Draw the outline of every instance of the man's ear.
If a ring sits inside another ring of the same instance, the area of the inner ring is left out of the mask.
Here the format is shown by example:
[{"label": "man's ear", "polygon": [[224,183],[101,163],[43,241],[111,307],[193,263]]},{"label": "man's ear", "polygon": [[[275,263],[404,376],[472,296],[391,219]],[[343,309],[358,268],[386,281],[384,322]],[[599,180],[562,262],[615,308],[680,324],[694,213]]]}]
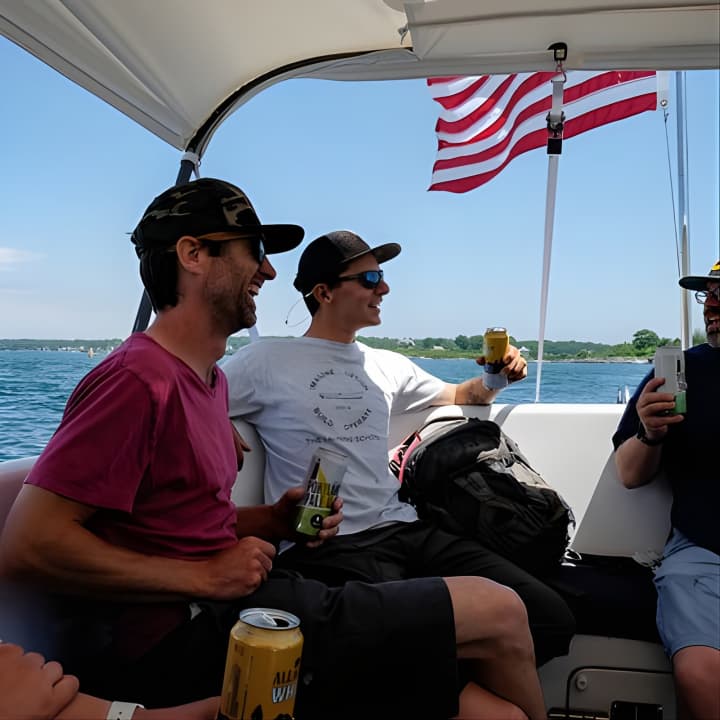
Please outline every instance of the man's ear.
[{"label": "man's ear", "polygon": [[200,252],[202,244],[196,237],[185,235],[179,238],[176,244],[176,252],[180,265],[189,272],[193,273],[197,273],[204,261],[206,255]]},{"label": "man's ear", "polygon": [[332,297],[331,290],[327,284],[323,283],[319,283],[314,289],[313,293],[316,300],[320,303],[329,301]]}]

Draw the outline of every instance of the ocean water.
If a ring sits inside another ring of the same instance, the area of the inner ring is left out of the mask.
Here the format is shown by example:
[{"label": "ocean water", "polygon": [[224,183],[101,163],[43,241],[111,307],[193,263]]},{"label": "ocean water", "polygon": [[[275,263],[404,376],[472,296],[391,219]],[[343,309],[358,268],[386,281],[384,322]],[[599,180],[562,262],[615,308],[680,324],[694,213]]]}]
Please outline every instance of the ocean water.
[{"label": "ocean water", "polygon": [[[51,436],[60,421],[65,403],[77,382],[105,356],[98,354],[91,358],[81,352],[45,351],[0,351],[0,461],[39,454]],[[646,364],[620,363],[577,363],[555,362],[542,365],[540,402],[565,403],[617,403],[618,388],[628,387],[632,391],[650,367]],[[416,358],[416,362],[425,369],[448,382],[461,382],[482,371],[472,359],[439,360]],[[500,397],[503,403],[534,402],[537,370],[537,363],[529,364],[528,379],[505,388]]]}]

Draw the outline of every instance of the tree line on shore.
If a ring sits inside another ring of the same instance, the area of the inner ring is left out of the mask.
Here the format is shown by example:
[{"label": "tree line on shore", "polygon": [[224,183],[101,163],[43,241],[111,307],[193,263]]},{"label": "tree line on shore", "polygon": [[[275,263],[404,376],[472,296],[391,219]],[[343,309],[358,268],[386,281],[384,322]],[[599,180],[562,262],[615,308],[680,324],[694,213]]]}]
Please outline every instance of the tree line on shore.
[{"label": "tree line on shore", "polygon": [[[568,340],[557,341],[545,340],[543,350],[544,360],[604,360],[615,358],[643,359],[652,357],[657,347],[668,345],[679,345],[681,340],[661,337],[650,329],[641,329],[635,332],[631,341],[613,345],[586,341]],[[451,357],[475,357],[483,353],[483,335],[459,335],[452,339],[435,337],[404,339],[364,337],[359,338],[368,345],[397,351],[410,356],[417,355],[434,358]],[[524,355],[530,359],[538,359],[538,340],[519,340],[510,335],[510,342],[522,350]],[[697,342],[702,342],[705,337],[701,337]]]},{"label": "tree line on shore", "polygon": [[[661,337],[650,329],[640,329],[634,333],[632,340],[615,345],[573,340],[557,341],[545,340],[543,353],[546,360],[604,360],[614,358],[626,358],[639,359],[652,357],[657,347],[668,345],[679,345],[681,340]],[[482,354],[483,335],[466,336],[461,334],[453,338],[432,337],[420,338],[395,338],[358,336],[359,340],[372,347],[392,350],[410,356],[420,356],[435,358],[474,357]],[[91,347],[97,352],[109,351],[123,341],[117,338],[98,340],[79,339],[69,340],[47,339],[0,339],[0,350],[71,350],[86,351]],[[521,349],[529,359],[537,359],[538,340],[520,340],[510,336],[511,343]],[[228,339],[228,352],[233,352],[250,341],[248,336],[233,336]],[[693,337],[693,344],[704,342],[705,338],[702,332],[696,331]]]}]

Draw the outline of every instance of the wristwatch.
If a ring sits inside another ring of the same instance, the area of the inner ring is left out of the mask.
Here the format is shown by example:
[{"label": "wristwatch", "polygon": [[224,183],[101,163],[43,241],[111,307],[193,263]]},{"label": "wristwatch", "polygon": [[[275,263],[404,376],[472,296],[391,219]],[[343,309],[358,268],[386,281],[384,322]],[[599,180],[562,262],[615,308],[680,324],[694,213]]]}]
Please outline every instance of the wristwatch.
[{"label": "wristwatch", "polygon": [[130,720],[133,716],[136,709],[140,708],[144,709],[144,706],[136,703],[115,701],[111,703],[106,719],[107,720]]},{"label": "wristwatch", "polygon": [[637,432],[635,437],[639,440],[644,444],[651,447],[655,447],[661,445],[665,440],[665,435],[657,439],[651,439],[647,436],[646,431],[644,424],[640,421]]}]

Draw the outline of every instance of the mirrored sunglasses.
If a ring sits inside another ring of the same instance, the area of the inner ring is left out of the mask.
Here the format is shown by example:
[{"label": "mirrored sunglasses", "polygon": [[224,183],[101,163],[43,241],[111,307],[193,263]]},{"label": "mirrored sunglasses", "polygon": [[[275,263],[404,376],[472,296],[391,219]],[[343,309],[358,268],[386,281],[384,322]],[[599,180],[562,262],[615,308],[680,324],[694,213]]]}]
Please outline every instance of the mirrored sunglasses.
[{"label": "mirrored sunglasses", "polygon": [[356,274],[340,276],[337,278],[338,282],[349,280],[356,280],[364,287],[368,289],[375,289],[383,279],[384,275],[382,270],[368,270]]}]

